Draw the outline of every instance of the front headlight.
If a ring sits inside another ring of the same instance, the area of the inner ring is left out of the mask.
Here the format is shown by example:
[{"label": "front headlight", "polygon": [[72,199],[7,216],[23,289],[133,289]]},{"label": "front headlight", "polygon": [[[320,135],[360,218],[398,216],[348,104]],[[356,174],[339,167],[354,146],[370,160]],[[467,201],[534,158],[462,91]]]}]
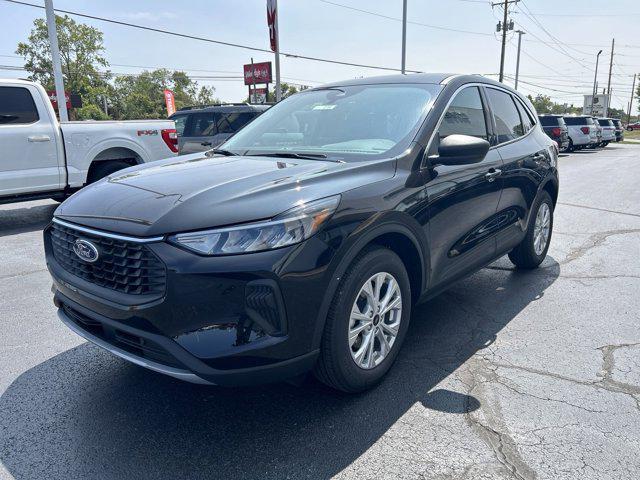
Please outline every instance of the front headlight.
[{"label": "front headlight", "polygon": [[340,194],[297,206],[267,221],[211,230],[177,234],[168,238],[170,242],[201,254],[208,255],[222,255],[255,252],[273,249],[295,244],[305,240],[317,232],[321,225],[327,221],[337,208],[340,200]]}]

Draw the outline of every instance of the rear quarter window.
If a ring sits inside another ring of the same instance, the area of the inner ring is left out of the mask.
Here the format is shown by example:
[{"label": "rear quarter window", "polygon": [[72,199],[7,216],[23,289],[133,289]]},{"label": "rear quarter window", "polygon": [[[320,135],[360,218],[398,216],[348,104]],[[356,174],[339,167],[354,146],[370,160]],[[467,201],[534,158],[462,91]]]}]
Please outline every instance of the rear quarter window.
[{"label": "rear quarter window", "polygon": [[13,124],[26,124],[38,121],[39,117],[35,103],[29,90],[22,87],[0,87],[0,125]]}]

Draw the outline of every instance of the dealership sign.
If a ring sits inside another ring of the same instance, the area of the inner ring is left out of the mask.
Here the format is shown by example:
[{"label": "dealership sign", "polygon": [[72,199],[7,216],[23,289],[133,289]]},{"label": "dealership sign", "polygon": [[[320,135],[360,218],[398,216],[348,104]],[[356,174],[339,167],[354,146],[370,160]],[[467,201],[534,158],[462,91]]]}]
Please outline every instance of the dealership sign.
[{"label": "dealership sign", "polygon": [[247,85],[270,83],[272,82],[272,71],[271,62],[260,62],[262,63],[244,64],[244,84]]},{"label": "dealership sign", "polygon": [[584,99],[583,112],[584,115],[591,115],[601,117],[606,117],[608,113],[609,101],[609,95],[603,94],[598,94],[594,96],[590,95],[584,95]]},{"label": "dealership sign", "polygon": [[[80,96],[76,94],[70,94],[69,92],[65,92],[65,96],[67,109],[76,108],[82,108],[82,101]],[[58,110],[58,105],[57,96],[55,91],[47,91],[47,94],[51,102],[54,109]]]}]

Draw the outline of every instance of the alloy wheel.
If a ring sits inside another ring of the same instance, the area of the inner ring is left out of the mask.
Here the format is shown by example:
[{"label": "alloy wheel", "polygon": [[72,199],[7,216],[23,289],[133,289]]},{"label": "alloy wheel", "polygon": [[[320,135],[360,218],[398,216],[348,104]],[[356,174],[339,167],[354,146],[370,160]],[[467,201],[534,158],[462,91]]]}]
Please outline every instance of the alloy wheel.
[{"label": "alloy wheel", "polygon": [[386,272],[380,272],[370,277],[361,288],[353,304],[349,320],[348,338],[351,356],[358,367],[365,369],[371,369],[380,364],[389,354],[397,338],[402,317],[402,294],[399,285],[394,276]]},{"label": "alloy wheel", "polygon": [[535,253],[539,256],[543,253],[547,245],[549,239],[551,219],[551,212],[548,203],[542,203],[539,208],[536,217],[534,226],[533,243]]}]

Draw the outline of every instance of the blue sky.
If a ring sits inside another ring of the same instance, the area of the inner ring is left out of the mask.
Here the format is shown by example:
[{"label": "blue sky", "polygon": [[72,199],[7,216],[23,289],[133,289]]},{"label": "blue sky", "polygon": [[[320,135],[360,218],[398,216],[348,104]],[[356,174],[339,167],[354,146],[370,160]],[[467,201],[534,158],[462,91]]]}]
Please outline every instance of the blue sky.
[{"label": "blue sky", "polygon": [[[633,72],[640,72],[640,3],[636,0],[522,0],[512,13],[517,28],[524,30],[521,69],[521,90],[526,93],[546,93],[559,102],[582,104],[582,93],[590,93],[596,52],[602,47],[598,80],[601,88],[606,86],[611,38],[616,36],[617,52],[613,73],[613,106],[626,108],[630,93]],[[402,0],[279,0],[281,49],[288,52],[366,64],[399,67],[401,29]],[[495,28],[502,11],[499,7],[492,9],[488,0],[408,0],[409,23],[407,38],[407,68],[416,70],[490,74],[498,73],[500,44]],[[195,0],[179,2],[142,0],[130,1],[54,0],[55,7],[188,34],[268,49],[268,31],[266,23],[266,0]],[[107,57],[113,72],[135,73],[147,68],[162,67],[185,70],[194,76],[241,75],[243,65],[253,56],[256,62],[274,59],[272,55],[159,34],[92,20],[75,18],[103,30]],[[381,71],[282,57],[281,68],[284,81],[313,85],[348,78],[385,74]],[[25,40],[35,18],[44,15],[44,10],[0,1],[0,29],[3,39],[0,45],[0,65],[21,65],[21,59],[13,56],[18,41]],[[227,101],[240,101],[247,93],[241,79],[223,80],[201,79],[200,83],[214,86],[219,97]],[[511,33],[507,50],[506,75],[513,76],[515,71],[516,35]],[[334,5],[335,3],[383,15],[377,16]],[[4,71],[1,75],[19,77],[25,73]],[[458,29],[472,33],[436,29],[430,26]],[[42,6],[43,0],[25,0]]]}]

